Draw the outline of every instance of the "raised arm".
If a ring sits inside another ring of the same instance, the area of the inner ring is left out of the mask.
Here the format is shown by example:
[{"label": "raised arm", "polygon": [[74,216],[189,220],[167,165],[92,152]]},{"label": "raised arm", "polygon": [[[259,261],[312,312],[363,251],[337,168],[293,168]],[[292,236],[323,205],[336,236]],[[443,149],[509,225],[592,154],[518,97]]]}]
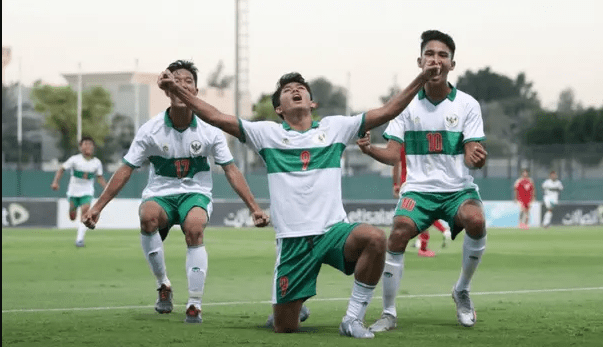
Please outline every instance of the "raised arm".
[{"label": "raised arm", "polygon": [[234,163],[231,163],[223,166],[227,180],[231,186],[244,202],[251,212],[254,221],[254,225],[258,227],[263,227],[269,224],[269,218],[259,206],[256,202],[244,177],[240,171]]},{"label": "raised arm", "polygon": [[421,89],[428,80],[440,73],[440,67],[436,64],[431,65],[426,65],[421,73],[403,90],[395,96],[393,97],[381,107],[368,111],[365,116],[365,131],[386,123],[397,116],[407,107],[414,97]]},{"label": "raised arm", "polygon": [[88,210],[88,212],[81,217],[83,223],[89,228],[93,229],[98,221],[101,212],[108,203],[118,194],[128,181],[134,169],[128,165],[122,164],[112,176],[96,203]]},{"label": "raised arm", "polygon": [[158,76],[158,84],[161,89],[176,96],[183,102],[198,116],[204,121],[223,130],[236,138],[240,138],[241,134],[237,117],[225,114],[196,96],[188,90],[177,83],[173,75],[169,70],[166,70]]}]

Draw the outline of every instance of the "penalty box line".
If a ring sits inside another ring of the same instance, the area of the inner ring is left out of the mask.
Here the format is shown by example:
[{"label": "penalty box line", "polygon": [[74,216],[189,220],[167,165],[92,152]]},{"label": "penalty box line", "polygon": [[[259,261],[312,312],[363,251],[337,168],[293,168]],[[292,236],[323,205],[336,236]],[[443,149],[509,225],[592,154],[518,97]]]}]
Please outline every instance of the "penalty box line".
[{"label": "penalty box line", "polygon": [[[37,312],[55,312],[78,311],[92,311],[107,310],[130,309],[136,309],[151,308],[155,306],[146,304],[145,306],[125,306],[93,307],[59,308],[37,309],[22,309],[2,310],[2,313]],[[566,288],[550,289],[528,290],[503,291],[483,292],[472,292],[471,296],[494,295],[525,294],[540,293],[566,292],[581,291],[603,290],[603,287],[587,287],[585,288]],[[236,301],[232,302],[226,302],[204,303],[203,306],[245,305],[250,304],[271,304],[271,301]],[[400,295],[396,297],[399,299],[425,298],[440,297],[447,297],[451,295],[450,292],[446,294],[430,294]],[[311,301],[346,301],[350,298],[316,298]],[[382,296],[375,296],[374,299],[382,299]],[[174,306],[187,306],[175,304]]]}]

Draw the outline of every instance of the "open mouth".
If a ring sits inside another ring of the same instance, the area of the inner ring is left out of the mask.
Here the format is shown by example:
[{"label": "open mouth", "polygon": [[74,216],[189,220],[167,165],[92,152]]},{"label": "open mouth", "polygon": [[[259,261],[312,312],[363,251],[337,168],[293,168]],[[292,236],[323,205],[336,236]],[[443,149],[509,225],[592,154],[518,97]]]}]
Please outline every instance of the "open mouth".
[{"label": "open mouth", "polygon": [[295,94],[294,96],[293,94],[292,100],[295,101],[300,101],[302,100],[302,96],[299,94]]}]

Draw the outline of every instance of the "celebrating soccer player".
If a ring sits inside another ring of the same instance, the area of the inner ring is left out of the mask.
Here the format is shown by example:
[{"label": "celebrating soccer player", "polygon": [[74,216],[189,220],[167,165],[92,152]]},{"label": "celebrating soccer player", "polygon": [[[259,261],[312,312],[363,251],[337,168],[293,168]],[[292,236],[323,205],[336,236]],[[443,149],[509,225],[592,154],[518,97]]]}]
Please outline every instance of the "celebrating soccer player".
[{"label": "celebrating soccer player", "polygon": [[476,317],[473,303],[469,296],[470,282],[485,250],[486,238],[485,218],[478,188],[469,172],[469,168],[480,168],[485,165],[487,153],[480,143],[485,139],[480,107],[474,98],[451,85],[446,78],[455,66],[454,56],[455,44],[451,36],[436,30],[428,30],[421,34],[420,55],[417,61],[419,68],[435,65],[440,67],[441,73],[431,78],[403,112],[390,122],[383,135],[389,141],[384,149],[369,145],[367,154],[381,162],[391,165],[399,161],[401,147],[406,146],[407,179],[402,188],[389,239],[383,279],[383,310],[381,318],[369,328],[376,333],[396,328],[397,314],[395,302],[404,268],[404,253],[409,241],[431,225],[435,220],[443,219],[450,225],[453,240],[463,229],[467,232],[463,242],[463,257],[460,277],[452,289],[452,296],[456,304],[458,321],[461,325],[469,327],[475,325]]},{"label": "celebrating soccer player", "polygon": [[[69,217],[73,222],[76,218],[78,206],[81,210],[81,216],[85,215],[88,211],[94,194],[94,181],[95,177],[104,190],[107,183],[102,175],[103,173],[102,163],[98,158],[94,157],[95,143],[91,137],[83,136],[79,143],[79,148],[81,153],[70,157],[57,171],[50,187],[54,190],[58,190],[60,180],[65,170],[71,170],[71,175],[67,191],[67,195],[69,202]],[[87,229],[86,225],[80,222],[78,226],[75,244],[78,247],[85,247],[85,236]]]},{"label": "celebrating soccer player", "polygon": [[273,300],[274,328],[276,332],[292,332],[298,329],[303,302],[316,294],[316,282],[321,264],[326,263],[348,275],[354,274],[355,279],[347,311],[339,327],[340,334],[357,338],[371,338],[375,335],[364,327],[363,321],[367,306],[371,300],[383,268],[386,243],[384,231],[369,224],[349,224],[343,206],[341,194],[341,158],[347,144],[357,136],[392,119],[400,113],[429,79],[439,74],[440,66],[427,63],[408,87],[381,107],[356,116],[326,116],[319,122],[313,121],[311,112],[315,106],[309,85],[299,73],[291,73],[281,76],[271,102],[276,112],[283,120],[282,124],[270,121],[250,122],[222,113],[177,83],[178,74],[166,71],[159,75],[158,83],[160,87],[179,97],[203,120],[218,127],[247,144],[261,156],[267,168],[271,205],[271,216],[277,239],[277,256],[273,284]]},{"label": "celebrating soccer player", "polygon": [[[149,181],[142,194],[143,201],[139,209],[142,249],[149,265],[157,280],[158,294],[155,310],[160,313],[170,313],[173,308],[171,283],[167,275],[164,256],[163,242],[174,224],[179,224],[184,234],[187,247],[185,264],[188,283],[189,298],[186,307],[186,323],[202,323],[201,306],[208,265],[208,257],[203,241],[204,231],[212,211],[212,181],[209,157],[213,157],[216,164],[222,167],[229,183],[251,211],[256,226],[268,225],[268,217],[256,203],[244,177],[235,164],[222,131],[198,119],[193,115],[193,111],[172,92],[166,90],[166,94],[170,99],[170,107],[141,126],[123,160],[124,164],[115,172],[99,199],[83,218],[85,224],[94,228],[103,208],[112,200],[128,181],[134,169],[140,167],[145,161],[150,160]],[[197,95],[197,69],[191,62],[178,60],[168,66],[168,70],[174,73],[176,77],[173,82],[193,95]]]}]

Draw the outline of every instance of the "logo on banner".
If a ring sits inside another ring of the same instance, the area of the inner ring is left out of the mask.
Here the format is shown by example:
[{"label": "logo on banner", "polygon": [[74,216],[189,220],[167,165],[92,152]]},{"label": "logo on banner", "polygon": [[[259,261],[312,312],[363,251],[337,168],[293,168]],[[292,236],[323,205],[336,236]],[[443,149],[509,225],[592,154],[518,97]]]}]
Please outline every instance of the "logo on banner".
[{"label": "logo on banner", "polygon": [[28,221],[30,216],[28,210],[20,204],[14,203],[10,203],[7,208],[3,207],[2,210],[2,226],[17,226],[24,223]]}]

